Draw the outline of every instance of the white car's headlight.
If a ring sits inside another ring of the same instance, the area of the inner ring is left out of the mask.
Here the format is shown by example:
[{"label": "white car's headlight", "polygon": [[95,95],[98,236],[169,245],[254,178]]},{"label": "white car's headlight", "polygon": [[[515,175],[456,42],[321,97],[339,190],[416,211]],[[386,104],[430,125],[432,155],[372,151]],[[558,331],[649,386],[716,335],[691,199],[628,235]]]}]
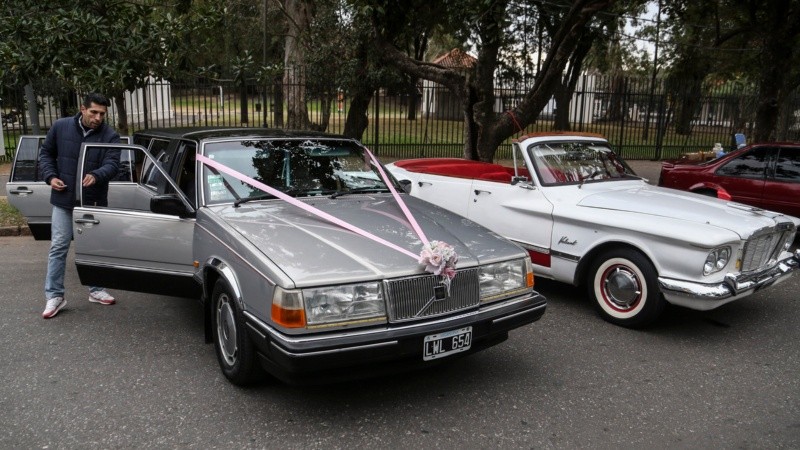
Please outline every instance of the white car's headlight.
[{"label": "white car's headlight", "polygon": [[709,275],[720,271],[726,267],[730,260],[731,254],[731,248],[727,246],[714,249],[709,253],[703,266],[703,275]]},{"label": "white car's headlight", "polygon": [[481,266],[479,274],[480,298],[483,303],[494,301],[516,295],[532,288],[534,282],[532,269],[529,257],[515,260],[508,261]]},{"label": "white car's headlight", "polygon": [[305,303],[305,309],[306,319],[309,326],[315,325],[334,324],[340,325],[379,321],[386,320],[386,311],[383,293],[380,283],[374,282],[344,285],[303,289],[302,292]]}]

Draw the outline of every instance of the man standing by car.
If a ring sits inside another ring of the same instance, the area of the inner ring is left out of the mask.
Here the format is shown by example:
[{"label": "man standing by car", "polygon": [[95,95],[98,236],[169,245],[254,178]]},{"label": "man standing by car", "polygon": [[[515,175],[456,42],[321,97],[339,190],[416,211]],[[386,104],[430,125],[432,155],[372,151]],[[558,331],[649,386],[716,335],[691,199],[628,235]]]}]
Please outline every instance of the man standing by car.
[{"label": "man standing by car", "polygon": [[[39,160],[40,177],[52,188],[50,202],[53,206],[51,226],[51,241],[45,285],[46,307],[42,315],[45,319],[53,317],[66,305],[64,283],[67,254],[73,237],[72,211],[76,203],[78,163],[81,146],[83,142],[102,143],[120,143],[120,135],[104,121],[111,102],[100,93],[89,93],[80,107],[80,113],[73,117],[59,119],[53,123],[42,145]],[[83,187],[83,200],[100,206],[107,206],[108,181],[116,175],[119,164],[120,150],[109,149],[105,151],[86,155],[84,165],[85,176],[79,181]],[[90,287],[89,301],[112,306],[116,300],[102,287]]]}]

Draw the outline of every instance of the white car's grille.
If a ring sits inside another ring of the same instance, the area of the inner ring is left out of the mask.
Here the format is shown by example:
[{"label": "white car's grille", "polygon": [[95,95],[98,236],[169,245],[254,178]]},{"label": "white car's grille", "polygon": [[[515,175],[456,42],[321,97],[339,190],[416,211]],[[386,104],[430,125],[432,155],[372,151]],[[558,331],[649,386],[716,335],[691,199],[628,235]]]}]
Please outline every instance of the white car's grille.
[{"label": "white car's grille", "polygon": [[393,322],[408,321],[428,317],[448,314],[477,306],[480,301],[479,295],[478,272],[477,268],[457,270],[457,274],[451,283],[450,295],[440,300],[435,299],[435,288],[440,285],[441,276],[426,275],[390,280],[385,282],[385,291],[388,297],[389,313],[389,320]]},{"label": "white car's grille", "polygon": [[772,267],[776,263],[784,244],[794,230],[783,227],[779,228],[773,228],[764,232],[758,233],[751,237],[746,243],[743,251],[741,272],[745,273],[754,272]]}]

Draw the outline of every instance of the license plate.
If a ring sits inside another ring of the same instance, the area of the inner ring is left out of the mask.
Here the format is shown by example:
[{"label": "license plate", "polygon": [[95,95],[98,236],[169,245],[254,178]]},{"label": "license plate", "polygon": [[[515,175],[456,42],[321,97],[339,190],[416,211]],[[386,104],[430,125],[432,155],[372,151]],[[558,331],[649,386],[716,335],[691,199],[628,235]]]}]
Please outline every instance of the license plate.
[{"label": "license plate", "polygon": [[472,326],[441,333],[425,336],[423,346],[423,360],[427,361],[444,357],[467,350],[471,347],[472,335]]}]

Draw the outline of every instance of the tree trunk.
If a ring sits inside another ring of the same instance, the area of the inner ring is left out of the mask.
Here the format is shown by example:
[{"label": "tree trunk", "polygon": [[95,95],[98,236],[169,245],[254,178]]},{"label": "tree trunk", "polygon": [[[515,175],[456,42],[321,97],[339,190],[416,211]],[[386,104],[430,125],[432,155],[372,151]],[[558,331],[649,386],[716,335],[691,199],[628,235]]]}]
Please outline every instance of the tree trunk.
[{"label": "tree trunk", "polygon": [[278,75],[273,79],[273,100],[271,104],[271,109],[273,116],[273,126],[277,128],[284,128],[284,110],[283,106],[284,104],[283,85],[282,76]]},{"label": "tree trunk", "polygon": [[121,135],[128,135],[129,131],[127,109],[126,110],[124,91],[117,93],[113,96],[117,114],[117,122],[115,128],[117,132]]},{"label": "tree trunk", "polygon": [[554,96],[556,105],[554,123],[554,129],[560,131],[570,131],[571,128],[569,118],[569,113],[571,93],[567,87],[559,83],[556,88]]},{"label": "tree trunk", "polygon": [[411,77],[411,79],[407,85],[406,89],[407,95],[407,107],[406,118],[411,121],[416,120],[416,115],[418,107],[419,95],[417,85],[419,78],[417,77]]},{"label": "tree trunk", "polygon": [[785,75],[790,72],[790,65],[792,50],[790,45],[784,45],[780,43],[772,42],[767,52],[774,55],[764,57],[774,63],[762,65],[762,72],[759,82],[759,99],[756,111],[755,128],[755,134],[751,140],[753,142],[763,142],[776,139],[774,135],[777,125],[781,100],[784,96]]},{"label": "tree trunk", "polygon": [[699,108],[702,94],[702,80],[698,79],[691,79],[690,81],[684,80],[683,86],[678,91],[677,98],[675,128],[676,134],[681,135],[690,135],[692,132],[692,122]]},{"label": "tree trunk", "polygon": [[348,137],[360,140],[363,138],[363,134],[369,124],[367,113],[372,96],[374,92],[371,87],[365,86],[354,92],[349,106],[344,128],[343,134]]},{"label": "tree trunk", "polygon": [[285,0],[285,8],[288,24],[288,32],[285,39],[284,54],[284,93],[287,104],[287,129],[310,129],[310,122],[306,102],[306,90],[305,51],[302,41],[303,34],[308,30],[314,10],[313,0]]}]

